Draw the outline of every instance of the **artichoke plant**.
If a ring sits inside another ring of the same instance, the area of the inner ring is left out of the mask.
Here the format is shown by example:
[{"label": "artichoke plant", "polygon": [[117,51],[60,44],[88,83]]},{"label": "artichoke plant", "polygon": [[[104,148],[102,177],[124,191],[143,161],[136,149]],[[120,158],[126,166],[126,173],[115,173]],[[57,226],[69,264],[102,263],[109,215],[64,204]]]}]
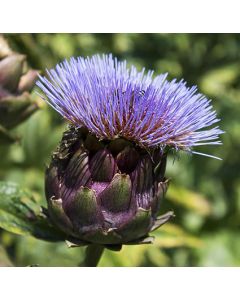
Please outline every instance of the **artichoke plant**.
[{"label": "artichoke plant", "polygon": [[16,126],[22,122],[38,109],[37,102],[32,100],[30,93],[29,93],[33,87],[36,81],[38,74],[37,70],[26,70],[26,56],[18,53],[14,53],[9,47],[5,39],[0,34],[0,125],[3,130],[10,129]]},{"label": "artichoke plant", "polygon": [[121,62],[109,55],[96,55],[91,58],[73,58],[58,65],[47,73],[45,77],[41,76],[37,84],[42,91],[41,96],[46,101],[66,119],[70,122],[70,127],[64,134],[59,146],[53,154],[51,162],[46,172],[46,196],[48,203],[48,214],[53,224],[66,234],[68,240],[73,241],[78,245],[99,244],[110,248],[128,244],[150,242],[149,233],[167,221],[174,213],[169,212],[159,217],[161,202],[168,186],[168,181],[165,177],[166,162],[169,151],[183,151],[194,153],[193,147],[206,144],[220,144],[217,137],[223,132],[217,127],[207,128],[218,121],[208,99],[197,91],[196,87],[188,88],[183,80],[179,82],[166,80],[166,74],[153,77],[153,72],[137,71],[133,65],[129,70],[125,61]]}]

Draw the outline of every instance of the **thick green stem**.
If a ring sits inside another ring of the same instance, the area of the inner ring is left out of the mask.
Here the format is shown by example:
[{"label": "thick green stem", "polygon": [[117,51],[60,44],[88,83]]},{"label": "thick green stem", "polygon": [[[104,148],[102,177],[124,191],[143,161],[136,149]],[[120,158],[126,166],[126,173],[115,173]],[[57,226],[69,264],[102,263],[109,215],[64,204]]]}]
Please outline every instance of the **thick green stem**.
[{"label": "thick green stem", "polygon": [[96,244],[93,244],[88,246],[85,253],[85,257],[84,261],[80,264],[80,266],[85,267],[96,267],[99,261],[104,250],[104,246]]}]

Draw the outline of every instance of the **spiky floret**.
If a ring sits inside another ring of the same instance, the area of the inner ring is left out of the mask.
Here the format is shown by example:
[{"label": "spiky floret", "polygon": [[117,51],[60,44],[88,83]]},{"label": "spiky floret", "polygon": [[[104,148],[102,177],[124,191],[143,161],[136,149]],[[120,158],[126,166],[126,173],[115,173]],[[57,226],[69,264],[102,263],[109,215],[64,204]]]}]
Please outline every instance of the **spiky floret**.
[{"label": "spiky floret", "polygon": [[177,82],[176,80],[166,81],[167,74],[159,75],[153,78],[153,71],[145,72],[144,68],[139,73],[133,65],[128,69],[126,61],[119,61],[111,55],[95,55],[90,58],[79,57],[64,61],[56,66],[55,69],[47,70],[47,77],[39,76],[38,86],[47,97],[42,96],[53,108],[77,127],[85,127],[100,139],[112,140],[119,137],[130,140],[142,147],[149,149],[159,147],[164,148],[168,146],[178,150],[191,151],[192,147],[209,144],[221,144],[217,137],[223,132],[217,127],[207,128],[220,120],[216,118],[216,113],[212,108],[208,99],[197,91],[197,86],[187,87],[183,80]]}]

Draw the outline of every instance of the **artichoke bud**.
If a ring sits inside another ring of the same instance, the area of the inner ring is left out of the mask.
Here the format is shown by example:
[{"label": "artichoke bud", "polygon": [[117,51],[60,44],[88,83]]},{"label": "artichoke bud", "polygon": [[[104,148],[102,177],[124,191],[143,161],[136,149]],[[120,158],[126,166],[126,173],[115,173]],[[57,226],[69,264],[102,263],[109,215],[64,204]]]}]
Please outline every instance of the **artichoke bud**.
[{"label": "artichoke bud", "polygon": [[167,189],[167,181],[164,177],[166,165],[166,156],[162,155],[156,162],[150,154],[133,143],[121,138],[113,140],[99,140],[84,128],[78,129],[71,126],[64,134],[59,146],[52,156],[52,160],[46,172],[45,190],[48,203],[49,216],[53,224],[66,233],[67,240],[77,239],[80,243],[95,243],[107,245],[125,244],[144,241],[151,230],[155,229],[168,220],[172,216],[171,212],[161,223],[158,219],[159,204]]},{"label": "artichoke bud", "polygon": [[26,61],[26,56],[21,54],[15,53],[9,48],[7,43],[5,39],[0,34],[0,125],[6,129],[10,129],[22,122],[38,109],[38,105],[36,101],[32,99],[29,92],[34,85],[38,75],[36,70],[28,70],[25,75],[24,72]]},{"label": "artichoke bud", "polygon": [[0,85],[4,88],[12,92],[15,92],[18,86],[19,81],[22,74],[23,68],[23,64],[25,59],[24,55],[17,54],[13,54],[11,55],[6,57],[0,61]]},{"label": "artichoke bud", "polygon": [[8,95],[0,99],[0,124],[4,126],[5,128],[10,129],[16,126],[22,122],[26,119],[34,112],[38,109],[38,104],[35,102],[33,102],[29,93],[24,92],[23,94],[18,96]]}]

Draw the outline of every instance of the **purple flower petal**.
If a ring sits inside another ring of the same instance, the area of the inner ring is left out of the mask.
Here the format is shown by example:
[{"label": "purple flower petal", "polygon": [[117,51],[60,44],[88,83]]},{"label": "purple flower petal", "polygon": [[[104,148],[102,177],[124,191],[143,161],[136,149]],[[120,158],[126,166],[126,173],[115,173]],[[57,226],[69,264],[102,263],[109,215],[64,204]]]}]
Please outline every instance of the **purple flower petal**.
[{"label": "purple flower petal", "polygon": [[128,69],[126,61],[119,61],[111,55],[95,55],[90,58],[79,57],[66,60],[47,72],[47,77],[40,76],[37,85],[47,97],[41,97],[65,118],[78,127],[85,127],[100,139],[112,140],[119,137],[130,140],[145,148],[154,148],[159,147],[164,149],[167,145],[177,150],[191,151],[194,146],[213,144],[222,144],[218,141],[219,135],[223,133],[218,127],[207,128],[220,120],[216,118],[216,113],[205,96],[197,92],[197,87],[187,87],[184,81],[177,82],[175,79],[170,82],[166,80],[167,74],[158,75],[153,80],[153,71],[146,73],[144,69],[140,72],[133,66]]}]

